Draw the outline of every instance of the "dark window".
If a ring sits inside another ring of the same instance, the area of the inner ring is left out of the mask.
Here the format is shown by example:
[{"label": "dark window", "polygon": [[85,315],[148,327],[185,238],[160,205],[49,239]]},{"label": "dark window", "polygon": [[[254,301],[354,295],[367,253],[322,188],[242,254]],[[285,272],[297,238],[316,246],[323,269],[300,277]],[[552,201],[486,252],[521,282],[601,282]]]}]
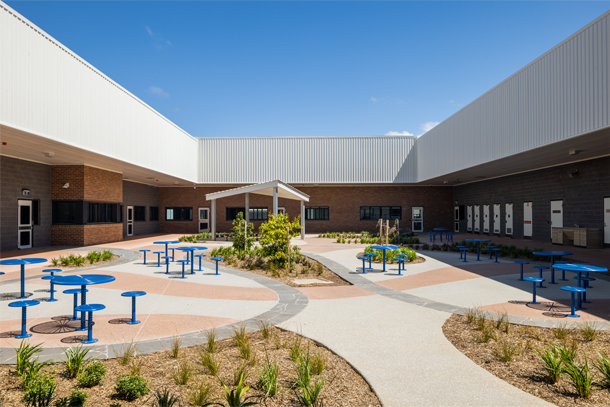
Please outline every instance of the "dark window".
[{"label": "dark window", "polygon": [[188,207],[165,207],[165,221],[192,221],[193,217],[193,209]]},{"label": "dark window", "polygon": [[40,200],[33,200],[32,203],[32,221],[33,225],[40,225]]},{"label": "dark window", "polygon": [[147,209],[143,206],[134,206],[134,220],[137,221],[145,221],[145,209]]},{"label": "dark window", "polygon": [[329,208],[327,207],[306,207],[305,210],[305,219],[308,220],[329,220]]},{"label": "dark window", "polygon": [[87,216],[87,223],[115,223],[120,222],[119,209],[120,205],[115,203],[106,203],[86,202]]},{"label": "dark window", "polygon": [[158,221],[159,219],[159,208],[157,207],[149,207],[149,220],[152,221]]},{"label": "dark window", "polygon": [[[249,217],[250,221],[259,220],[268,220],[268,208],[249,208]],[[245,207],[226,207],[226,220],[229,221],[236,220],[237,214],[241,212],[245,219]]]},{"label": "dark window", "polygon": [[53,215],[54,223],[63,224],[75,224],[81,222],[77,222],[77,206],[76,202],[66,201],[53,201]]},{"label": "dark window", "polygon": [[365,220],[392,219],[390,220],[399,219],[400,221],[402,211],[401,207],[397,206],[385,206],[383,207],[360,207],[360,220]]}]

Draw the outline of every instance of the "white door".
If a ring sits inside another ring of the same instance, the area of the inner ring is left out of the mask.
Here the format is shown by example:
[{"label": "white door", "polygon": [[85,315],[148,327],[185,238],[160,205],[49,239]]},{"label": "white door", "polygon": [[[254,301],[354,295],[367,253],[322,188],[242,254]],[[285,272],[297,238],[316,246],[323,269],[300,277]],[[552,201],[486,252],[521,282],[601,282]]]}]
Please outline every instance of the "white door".
[{"label": "white door", "polygon": [[210,212],[209,207],[200,207],[199,210],[199,233],[206,232],[210,232],[209,215]]},{"label": "white door", "polygon": [[132,206],[127,206],[127,215],[126,219],[127,225],[127,236],[133,236],[133,229],[134,211],[134,207]]},{"label": "white door", "polygon": [[480,230],[480,205],[475,205],[474,208],[474,232],[479,232]]},{"label": "white door", "polygon": [[533,203],[531,202],[524,202],[524,237],[532,237],[533,227],[532,220],[532,207]]},{"label": "white door", "polygon": [[505,227],[506,231],[505,234],[508,235],[512,235],[513,233],[513,205],[512,203],[509,203],[505,204]]},{"label": "white door", "polygon": [[412,232],[423,232],[423,207],[412,207]]},{"label": "white door", "polygon": [[559,228],[563,227],[563,200],[555,200],[551,202],[551,238],[552,236],[552,228],[555,227],[559,227]]},{"label": "white door", "polygon": [[470,232],[472,231],[473,223],[473,210],[472,206],[467,206],[467,231]]},{"label": "white door", "polygon": [[459,231],[459,206],[455,206],[454,209],[454,232],[458,233]]},{"label": "white door", "polygon": [[610,244],[610,197],[608,198],[604,198],[604,243],[609,244]]},{"label": "white door", "polygon": [[285,207],[278,207],[278,214],[282,214],[285,215],[286,213]]},{"label": "white door", "polygon": [[32,201],[26,200],[18,200],[18,249],[26,249],[32,247]]},{"label": "white door", "polygon": [[484,233],[489,233],[490,221],[490,206],[488,205],[484,205],[483,208],[483,225]]},{"label": "white door", "polygon": [[500,234],[501,229],[500,220],[500,204],[494,204],[493,209],[493,226],[494,234]]}]

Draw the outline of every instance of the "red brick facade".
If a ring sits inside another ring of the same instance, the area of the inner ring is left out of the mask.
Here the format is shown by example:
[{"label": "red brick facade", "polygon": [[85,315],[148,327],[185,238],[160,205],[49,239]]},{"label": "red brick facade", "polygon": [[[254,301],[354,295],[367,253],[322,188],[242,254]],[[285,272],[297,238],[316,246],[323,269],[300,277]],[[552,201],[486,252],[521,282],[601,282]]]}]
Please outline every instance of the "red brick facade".
[{"label": "red brick facade", "polygon": [[[453,187],[387,186],[372,187],[350,186],[335,186],[303,187],[293,186],[310,196],[310,202],[306,203],[306,207],[315,206],[329,207],[329,221],[306,221],[306,233],[320,233],[330,231],[350,231],[359,232],[364,230],[373,231],[378,221],[360,221],[360,206],[402,206],[402,222],[410,230],[411,208],[420,206],[424,208],[424,230],[428,231],[436,227],[452,228],[453,218]],[[197,211],[199,207],[211,207],[211,202],[204,199],[206,194],[232,188],[232,187],[160,188],[161,206],[161,232],[193,234],[198,232]],[[239,195],[217,200],[216,211],[217,231],[222,232],[231,231],[231,222],[226,220],[226,207],[245,207],[245,195]],[[193,221],[165,221],[165,207],[193,207]],[[279,206],[284,207],[292,219],[300,214],[300,201],[279,198]],[[272,197],[250,194],[250,207],[266,207],[272,211]],[[253,221],[256,230],[262,221]]]},{"label": "red brick facade", "polygon": [[85,246],[120,241],[123,239],[123,226],[120,222],[115,224],[102,224],[80,225],[51,225],[51,244],[62,246]]},{"label": "red brick facade", "polygon": [[[123,179],[122,174],[91,167],[79,165],[71,166],[52,166],[51,171],[51,200],[91,201],[95,202],[122,203],[123,199]],[[51,225],[51,245],[76,246],[92,245],[123,240],[123,223],[118,223],[75,225]],[[68,188],[63,187],[66,183],[70,184]]]}]

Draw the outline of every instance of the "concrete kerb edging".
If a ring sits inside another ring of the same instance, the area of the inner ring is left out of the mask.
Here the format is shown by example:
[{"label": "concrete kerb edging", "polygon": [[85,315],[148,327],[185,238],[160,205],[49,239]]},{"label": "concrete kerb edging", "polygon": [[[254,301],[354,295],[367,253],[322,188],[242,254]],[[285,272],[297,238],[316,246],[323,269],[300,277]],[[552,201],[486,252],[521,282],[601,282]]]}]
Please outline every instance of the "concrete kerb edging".
[{"label": "concrete kerb edging", "polygon": [[[271,309],[250,319],[226,325],[215,329],[219,340],[229,338],[233,332],[233,327],[245,326],[248,332],[259,331],[258,322],[262,320],[277,325],[299,314],[307,305],[309,300],[306,295],[296,289],[270,278],[220,266],[218,271],[253,280],[278,294],[278,303]],[[138,342],[134,342],[137,349],[137,354],[143,355],[170,349],[173,341],[176,337],[180,339],[183,347],[206,344],[207,340],[205,335],[208,330],[202,330],[196,332]],[[100,359],[111,359],[120,356],[131,343],[124,343],[105,345],[96,345],[86,348],[90,350],[88,355]],[[54,348],[44,348],[42,352],[36,355],[43,360],[57,362],[65,360],[63,348]],[[14,364],[15,353],[13,348],[0,348],[0,364]],[[103,265],[108,267],[112,264],[117,265],[117,261]],[[76,271],[85,270],[81,268]]]},{"label": "concrete kerb edging", "polygon": [[[428,308],[464,316],[466,315],[465,308],[454,305],[438,302],[387,288],[370,281],[342,265],[321,255],[308,253],[304,255],[321,263],[330,270],[352,284],[373,293],[404,302]],[[546,319],[515,316],[509,316],[509,322],[515,324],[545,328],[556,328],[559,323],[568,322],[564,320],[552,321]],[[605,331],[610,331],[610,324],[606,323],[601,323],[596,321],[597,329]],[[486,315],[490,318],[497,319],[503,315],[499,313],[486,312]],[[570,325],[575,326],[582,325],[588,323],[592,321],[574,321],[570,320]]]}]

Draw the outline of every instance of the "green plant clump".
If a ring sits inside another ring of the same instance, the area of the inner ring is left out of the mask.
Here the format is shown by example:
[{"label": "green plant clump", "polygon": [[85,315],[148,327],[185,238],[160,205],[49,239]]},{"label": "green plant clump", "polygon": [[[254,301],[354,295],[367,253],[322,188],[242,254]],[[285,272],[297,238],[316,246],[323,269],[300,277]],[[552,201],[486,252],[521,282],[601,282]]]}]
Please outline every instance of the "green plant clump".
[{"label": "green plant clump", "polygon": [[86,367],[83,372],[78,375],[78,385],[81,387],[89,388],[100,384],[106,373],[105,365],[101,362],[93,362]]},{"label": "green plant clump", "polygon": [[26,405],[34,407],[45,407],[49,406],[54,395],[56,387],[55,379],[50,374],[39,374],[36,378],[29,382],[28,386],[25,390],[22,400]]},{"label": "green plant clump", "polygon": [[64,362],[68,375],[68,377],[73,378],[77,377],[81,371],[93,360],[86,357],[90,350],[89,348],[83,348],[82,343],[76,347],[63,349],[66,357],[66,361]]},{"label": "green plant clump", "polygon": [[128,376],[120,376],[115,386],[115,390],[120,399],[124,399],[128,401],[133,401],[145,394],[146,394],[151,390],[148,386],[148,381],[140,376],[136,375],[130,375]]},{"label": "green plant clump", "polygon": [[[300,232],[301,227],[300,222],[300,217],[297,217],[292,223],[286,215],[279,213],[277,216],[271,215],[269,220],[261,224],[259,228],[259,240],[262,250],[262,255],[281,267],[287,267],[289,262],[288,251],[288,243],[289,239],[296,237]],[[291,257],[297,258],[301,256],[299,250],[298,246],[291,246]]]}]

